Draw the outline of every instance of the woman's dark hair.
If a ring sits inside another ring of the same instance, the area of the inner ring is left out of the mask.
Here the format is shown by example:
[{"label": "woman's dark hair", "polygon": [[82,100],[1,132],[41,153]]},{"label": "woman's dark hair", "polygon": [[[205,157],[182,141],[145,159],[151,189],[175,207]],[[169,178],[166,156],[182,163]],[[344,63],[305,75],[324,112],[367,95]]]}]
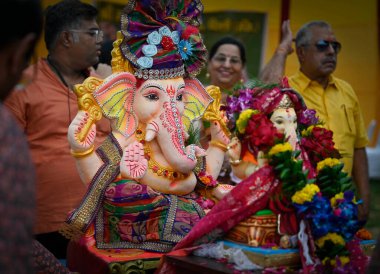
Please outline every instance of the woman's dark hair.
[{"label": "woman's dark hair", "polygon": [[45,40],[46,48],[49,50],[54,47],[56,41],[62,31],[72,28],[79,28],[82,20],[91,20],[95,19],[98,13],[97,9],[93,6],[89,4],[81,2],[77,0],[64,0],[60,2],[47,8],[45,22]]},{"label": "woman's dark hair", "polygon": [[242,62],[244,66],[246,62],[246,58],[245,47],[241,41],[231,36],[227,36],[223,37],[216,42],[214,43],[209,52],[209,60],[211,60],[213,58],[220,46],[227,44],[229,44],[236,45],[239,49],[241,61],[243,61]]}]

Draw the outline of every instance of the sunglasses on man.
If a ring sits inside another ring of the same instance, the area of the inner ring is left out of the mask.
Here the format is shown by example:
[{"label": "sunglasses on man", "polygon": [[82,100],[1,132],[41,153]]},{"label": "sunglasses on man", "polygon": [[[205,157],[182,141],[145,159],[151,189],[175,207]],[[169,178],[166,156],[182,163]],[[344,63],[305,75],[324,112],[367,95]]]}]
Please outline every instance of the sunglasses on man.
[{"label": "sunglasses on man", "polygon": [[325,52],[330,46],[330,44],[335,52],[335,53],[339,53],[339,52],[341,49],[341,44],[337,41],[331,41],[323,40],[319,40],[314,44],[318,51],[321,52]]}]

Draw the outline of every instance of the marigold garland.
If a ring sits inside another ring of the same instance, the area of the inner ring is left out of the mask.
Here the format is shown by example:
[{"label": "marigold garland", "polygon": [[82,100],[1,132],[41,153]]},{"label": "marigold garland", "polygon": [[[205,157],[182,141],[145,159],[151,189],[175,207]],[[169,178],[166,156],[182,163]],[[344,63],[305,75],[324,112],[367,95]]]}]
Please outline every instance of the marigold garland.
[{"label": "marigold garland", "polygon": [[329,167],[333,167],[341,164],[341,161],[337,160],[339,159],[331,158],[326,158],[325,160],[318,162],[317,167],[317,172],[318,172],[323,169],[327,166]]},{"label": "marigold garland", "polygon": [[306,202],[311,202],[314,197],[314,195],[320,191],[319,187],[317,185],[313,184],[307,184],[302,190],[298,191],[293,195],[291,199],[293,203],[302,204],[303,204]]},{"label": "marigold garland", "polygon": [[269,151],[268,155],[271,156],[287,151],[292,151],[293,149],[290,143],[286,142],[287,143],[278,144],[272,147]]},{"label": "marigold garland", "polygon": [[236,126],[239,133],[244,134],[248,123],[248,120],[251,118],[252,114],[257,114],[258,112],[258,111],[250,109],[245,109],[247,110],[242,111],[240,115],[239,116],[238,120],[236,122]]}]

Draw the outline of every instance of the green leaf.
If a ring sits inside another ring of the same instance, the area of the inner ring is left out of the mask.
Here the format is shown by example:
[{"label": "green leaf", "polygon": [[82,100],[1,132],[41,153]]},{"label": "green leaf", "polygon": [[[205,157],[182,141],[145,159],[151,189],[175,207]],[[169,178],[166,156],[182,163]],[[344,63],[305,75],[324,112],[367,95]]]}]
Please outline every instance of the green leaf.
[{"label": "green leaf", "polygon": [[275,166],[274,169],[276,171],[278,171],[284,168],[285,167],[284,164],[279,164]]},{"label": "green leaf", "polygon": [[290,169],[289,168],[285,168],[285,170],[284,168],[280,174],[280,179],[282,180],[286,180],[284,179],[289,178],[290,173]]},{"label": "green leaf", "polygon": [[298,157],[301,153],[301,151],[299,150],[297,150],[293,152],[293,156],[294,158],[298,158]]}]

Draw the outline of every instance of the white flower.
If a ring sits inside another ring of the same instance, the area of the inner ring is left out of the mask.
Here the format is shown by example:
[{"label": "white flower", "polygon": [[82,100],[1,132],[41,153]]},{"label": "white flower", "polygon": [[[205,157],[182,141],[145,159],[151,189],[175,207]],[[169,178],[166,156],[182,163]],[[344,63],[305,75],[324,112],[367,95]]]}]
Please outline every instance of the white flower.
[{"label": "white flower", "polygon": [[160,44],[162,37],[162,35],[156,31],[153,31],[153,32],[149,34],[147,39],[147,43],[152,45],[156,45]]},{"label": "white flower", "polygon": [[174,44],[178,44],[180,40],[179,32],[178,31],[174,31],[171,33],[171,37],[172,39]]},{"label": "white flower", "polygon": [[147,68],[151,68],[153,64],[153,58],[151,57],[147,57],[146,56],[138,58],[137,62],[140,66],[143,69]]},{"label": "white flower", "polygon": [[157,54],[157,47],[154,45],[144,45],[142,49],[142,51],[144,55],[149,57],[153,56]]},{"label": "white flower", "polygon": [[159,28],[158,32],[163,36],[167,36],[171,37],[171,32],[169,28],[166,26],[162,26],[164,27]]}]

